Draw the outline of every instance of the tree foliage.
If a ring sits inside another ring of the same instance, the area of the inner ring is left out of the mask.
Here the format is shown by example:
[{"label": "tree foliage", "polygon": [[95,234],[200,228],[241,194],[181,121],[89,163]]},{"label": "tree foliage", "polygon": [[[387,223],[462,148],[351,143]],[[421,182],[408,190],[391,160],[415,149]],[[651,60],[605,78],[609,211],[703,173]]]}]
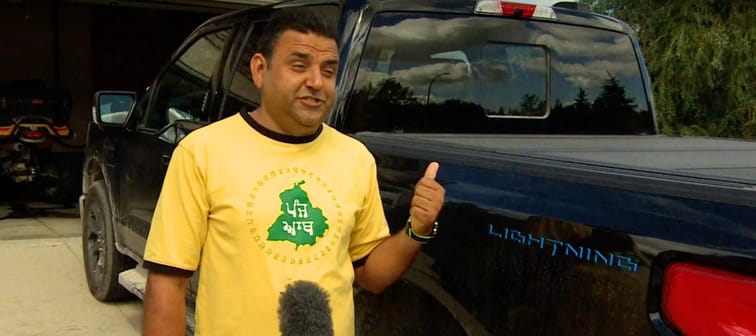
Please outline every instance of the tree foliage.
[{"label": "tree foliage", "polygon": [[417,103],[417,99],[413,95],[413,90],[412,92],[409,87],[404,86],[394,78],[387,78],[378,83],[374,88],[371,82],[369,83],[367,89],[371,99],[393,104],[406,105],[414,103]]},{"label": "tree foliage", "polygon": [[651,77],[660,126],[663,133],[674,134],[756,138],[756,96],[754,92],[756,80],[756,23],[756,0],[678,0],[674,1],[658,0],[582,0],[592,6],[594,11],[606,13],[628,22],[637,32]]}]

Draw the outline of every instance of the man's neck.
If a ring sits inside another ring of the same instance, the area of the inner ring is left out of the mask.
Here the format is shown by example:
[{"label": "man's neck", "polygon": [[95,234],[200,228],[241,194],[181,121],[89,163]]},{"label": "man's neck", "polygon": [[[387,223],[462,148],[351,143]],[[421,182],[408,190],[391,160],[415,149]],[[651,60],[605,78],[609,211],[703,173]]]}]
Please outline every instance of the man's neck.
[{"label": "man's neck", "polygon": [[288,136],[299,137],[304,137],[312,135],[318,132],[319,127],[313,130],[304,128],[301,128],[296,130],[287,128],[270,116],[262,105],[256,109],[250,112],[249,115],[259,124],[265,128],[273,132]]},{"label": "man's neck", "polygon": [[[261,107],[247,113],[252,122],[258,126],[252,125],[265,135],[273,138],[279,141],[284,141],[280,139],[288,139],[297,143],[301,140],[305,142],[309,142],[319,135],[322,129],[322,124],[313,130],[307,129],[300,131],[287,131],[285,127],[283,127],[267,114],[261,105]],[[310,139],[306,141],[302,139]]]}]

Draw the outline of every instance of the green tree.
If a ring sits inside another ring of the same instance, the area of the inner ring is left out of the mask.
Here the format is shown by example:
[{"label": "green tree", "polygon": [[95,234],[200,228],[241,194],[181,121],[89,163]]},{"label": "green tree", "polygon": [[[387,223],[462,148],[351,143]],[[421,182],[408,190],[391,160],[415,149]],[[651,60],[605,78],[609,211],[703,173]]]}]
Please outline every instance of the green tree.
[{"label": "green tree", "polygon": [[633,98],[627,97],[625,90],[616,77],[608,73],[608,77],[602,84],[601,91],[593,103],[592,108],[593,114],[603,126],[602,129],[615,132],[623,133],[627,131],[637,129],[638,114],[634,112],[637,107]]},{"label": "green tree", "polygon": [[377,100],[392,104],[405,105],[416,103],[417,99],[413,95],[413,91],[408,87],[403,86],[399,81],[394,78],[387,78],[378,83],[375,87],[369,86],[368,89],[370,93],[370,99]]},{"label": "green tree", "polygon": [[530,116],[535,116],[540,114],[544,111],[545,107],[544,102],[537,95],[531,94],[524,94],[521,98],[519,115]]},{"label": "green tree", "polygon": [[756,37],[756,0],[680,0],[676,1],[654,0],[581,0],[591,5],[595,11],[609,14],[628,22],[637,32],[651,76],[660,126],[663,133],[674,134],[721,136],[729,137],[756,137],[756,99],[754,93],[754,84],[756,80]]},{"label": "green tree", "polygon": [[[625,91],[624,87],[620,85],[618,80],[613,76],[610,73],[608,77],[602,84],[602,88],[600,93],[593,104],[593,109],[601,112],[602,113],[632,113],[637,106],[632,98],[627,97]],[[581,87],[576,103],[582,104],[581,100],[586,98],[580,94],[584,92]]]},{"label": "green tree", "polygon": [[588,97],[587,93],[583,88],[579,88],[579,91],[577,96],[574,101],[574,106],[575,110],[580,112],[583,113],[590,110],[592,105],[591,101]]}]

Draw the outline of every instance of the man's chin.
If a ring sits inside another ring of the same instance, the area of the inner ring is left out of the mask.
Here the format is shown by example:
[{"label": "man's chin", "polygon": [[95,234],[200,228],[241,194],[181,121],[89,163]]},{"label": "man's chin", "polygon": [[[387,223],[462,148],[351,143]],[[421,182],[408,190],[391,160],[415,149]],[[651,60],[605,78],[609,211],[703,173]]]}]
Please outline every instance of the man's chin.
[{"label": "man's chin", "polygon": [[316,128],[322,124],[325,120],[327,116],[327,113],[322,111],[299,111],[298,116],[299,116],[298,120],[301,125],[307,127],[314,127]]}]

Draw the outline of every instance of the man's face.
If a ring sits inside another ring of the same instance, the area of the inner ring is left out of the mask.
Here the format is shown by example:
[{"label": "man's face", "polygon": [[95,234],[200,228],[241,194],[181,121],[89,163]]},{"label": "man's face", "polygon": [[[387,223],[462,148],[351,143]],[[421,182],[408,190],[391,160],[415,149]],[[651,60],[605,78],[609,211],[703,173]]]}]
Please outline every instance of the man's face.
[{"label": "man's face", "polygon": [[266,59],[260,54],[254,55],[251,62],[253,77],[256,84],[261,90],[264,113],[270,118],[276,131],[290,135],[300,136],[314,133],[327,116],[335,101],[335,82],[338,65],[338,51],[336,42],[332,39],[312,33],[300,33],[290,29],[281,34],[274,46],[270,59]]}]

